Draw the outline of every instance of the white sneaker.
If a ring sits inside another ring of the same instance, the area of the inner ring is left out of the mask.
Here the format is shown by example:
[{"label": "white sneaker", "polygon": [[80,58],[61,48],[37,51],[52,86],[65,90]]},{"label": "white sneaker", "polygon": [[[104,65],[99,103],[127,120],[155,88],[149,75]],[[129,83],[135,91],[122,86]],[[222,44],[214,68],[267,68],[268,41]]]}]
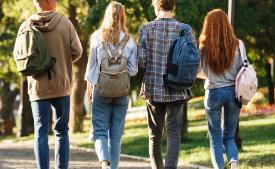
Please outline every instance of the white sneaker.
[{"label": "white sneaker", "polygon": [[110,169],[109,162],[104,160],[104,161],[101,162],[102,169]]},{"label": "white sneaker", "polygon": [[230,169],[238,169],[238,163],[235,161],[230,164]]}]

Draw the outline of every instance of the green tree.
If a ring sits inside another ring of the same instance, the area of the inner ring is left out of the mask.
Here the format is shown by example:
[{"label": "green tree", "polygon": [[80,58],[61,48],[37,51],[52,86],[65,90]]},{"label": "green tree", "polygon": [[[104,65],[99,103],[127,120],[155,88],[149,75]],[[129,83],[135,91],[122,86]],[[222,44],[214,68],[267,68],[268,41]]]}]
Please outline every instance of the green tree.
[{"label": "green tree", "polygon": [[245,0],[241,0],[237,5],[236,31],[238,36],[245,41],[248,52],[248,56],[251,62],[256,66],[256,70],[259,81],[260,86],[269,86],[269,102],[270,104],[274,103],[274,76],[272,80],[271,71],[270,67],[273,61],[274,66],[275,46],[275,15],[273,11],[275,10],[275,2],[271,0],[267,0],[257,1],[255,0],[251,1]]},{"label": "green tree", "polygon": [[8,13],[8,7],[14,1],[0,0],[0,40],[1,38],[0,45],[0,68],[1,66],[0,73],[0,100],[1,104],[0,111],[0,116],[4,121],[4,134],[12,134],[12,129],[15,123],[13,112],[13,105],[15,98],[19,91],[17,83],[18,77],[16,73],[16,68],[13,59],[12,50],[13,52],[13,46],[15,39],[17,31],[17,26],[18,22],[17,18],[11,15],[15,13]]}]

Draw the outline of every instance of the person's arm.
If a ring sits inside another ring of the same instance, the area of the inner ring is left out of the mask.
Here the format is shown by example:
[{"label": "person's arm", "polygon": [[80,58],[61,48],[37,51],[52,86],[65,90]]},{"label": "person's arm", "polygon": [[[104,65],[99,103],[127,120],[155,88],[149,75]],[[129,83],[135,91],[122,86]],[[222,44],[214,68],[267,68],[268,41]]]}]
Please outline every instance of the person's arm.
[{"label": "person's arm", "polygon": [[205,79],[203,80],[207,79],[207,76],[205,74],[202,70],[200,70],[197,75],[197,78],[201,79]]},{"label": "person's arm", "polygon": [[197,43],[194,35],[191,27],[188,25],[187,36],[188,34],[187,38],[188,36],[188,42],[190,42],[195,46],[197,47]]},{"label": "person's arm", "polygon": [[72,23],[70,21],[69,23],[69,27],[70,41],[71,55],[73,63],[77,61],[81,56],[83,51],[81,43],[77,33]]},{"label": "person's arm", "polygon": [[92,35],[90,45],[90,51],[89,55],[88,62],[84,78],[87,82],[87,86],[88,98],[89,101],[92,97],[92,93],[93,77],[97,72],[96,73],[98,63],[97,58],[97,48],[95,35]]},{"label": "person's arm", "polygon": [[204,72],[203,70],[204,62],[204,56],[202,55],[202,51],[199,52],[200,54],[199,58],[200,56],[199,68],[197,76],[197,78],[202,79],[207,79],[207,77]]},{"label": "person's arm", "polygon": [[134,47],[133,47],[129,57],[128,60],[128,67],[129,75],[131,76],[135,76],[137,74],[138,70],[137,52],[137,48],[135,44],[133,39],[131,38],[129,43],[133,44]]},{"label": "person's arm", "polygon": [[87,98],[89,103],[92,99],[92,88],[93,90],[92,85],[88,80],[87,83]]},{"label": "person's arm", "polygon": [[141,26],[139,33],[138,43],[137,48],[137,53],[138,63],[140,67],[145,68],[146,66],[146,62],[147,58],[146,53],[146,45],[143,35],[143,30]]},{"label": "person's arm", "polygon": [[18,46],[20,46],[21,42],[17,37],[21,32],[22,34],[22,29],[29,23],[29,19],[25,21],[20,25],[20,26],[17,33],[16,40],[14,45],[13,54],[14,60],[16,60],[16,55],[17,57],[19,50],[20,52],[20,47],[18,50]]}]

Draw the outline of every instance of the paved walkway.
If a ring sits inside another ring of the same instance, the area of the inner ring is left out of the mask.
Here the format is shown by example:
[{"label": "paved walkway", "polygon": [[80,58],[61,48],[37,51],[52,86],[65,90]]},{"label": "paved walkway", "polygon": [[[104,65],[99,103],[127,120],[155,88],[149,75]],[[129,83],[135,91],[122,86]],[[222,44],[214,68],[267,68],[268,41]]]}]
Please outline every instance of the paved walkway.
[{"label": "paved walkway", "polygon": [[[31,169],[35,168],[35,161],[33,151],[33,146],[31,141],[27,142],[23,142],[15,143],[10,141],[0,142],[0,169]],[[101,169],[98,165],[97,157],[93,151],[89,151],[82,149],[71,148],[69,169]],[[122,156],[120,164],[120,169],[150,169],[150,165],[148,161],[133,159]],[[51,162],[50,164],[52,169],[54,168],[53,157],[54,153],[53,146],[50,146],[50,150]],[[195,169],[188,167],[180,167],[180,169]]]}]

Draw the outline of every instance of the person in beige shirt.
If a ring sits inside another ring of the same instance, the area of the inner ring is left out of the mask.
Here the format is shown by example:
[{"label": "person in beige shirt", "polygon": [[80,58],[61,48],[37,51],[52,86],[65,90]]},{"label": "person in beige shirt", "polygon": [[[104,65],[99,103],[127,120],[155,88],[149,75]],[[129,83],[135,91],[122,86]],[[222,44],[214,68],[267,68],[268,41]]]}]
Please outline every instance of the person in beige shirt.
[{"label": "person in beige shirt", "polygon": [[55,169],[68,169],[69,153],[69,148],[68,127],[70,103],[70,97],[72,85],[72,64],[78,60],[82,54],[82,47],[79,38],[73,25],[67,18],[56,12],[56,0],[32,0],[37,10],[37,13],[29,17],[21,26],[19,30],[23,28],[25,24],[32,23],[35,27],[41,31],[44,36],[48,51],[52,57],[55,57],[56,62],[50,70],[51,78],[48,78],[47,72],[44,73],[38,76],[28,76],[28,93],[30,97],[33,115],[35,132],[34,133],[34,151],[38,169],[49,169],[49,153],[48,138],[50,114],[52,110],[54,119],[55,149]]}]

